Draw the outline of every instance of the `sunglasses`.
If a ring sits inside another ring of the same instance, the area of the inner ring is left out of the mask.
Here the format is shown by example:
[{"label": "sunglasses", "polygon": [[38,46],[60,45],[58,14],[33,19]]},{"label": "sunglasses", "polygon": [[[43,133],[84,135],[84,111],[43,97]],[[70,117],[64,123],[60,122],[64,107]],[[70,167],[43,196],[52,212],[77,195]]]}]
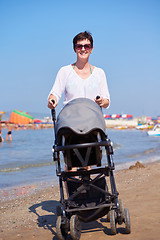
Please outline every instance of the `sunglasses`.
[{"label": "sunglasses", "polygon": [[85,45],[80,44],[76,44],[76,49],[78,50],[82,50],[83,46],[85,50],[90,50],[91,49],[91,45],[89,44],[83,44]]}]

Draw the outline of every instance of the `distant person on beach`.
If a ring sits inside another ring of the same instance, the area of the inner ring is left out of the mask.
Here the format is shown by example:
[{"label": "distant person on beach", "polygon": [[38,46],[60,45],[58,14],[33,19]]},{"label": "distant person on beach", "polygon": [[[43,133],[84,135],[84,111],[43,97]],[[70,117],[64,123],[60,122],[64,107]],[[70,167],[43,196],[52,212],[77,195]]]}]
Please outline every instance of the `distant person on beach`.
[{"label": "distant person on beach", "polygon": [[3,142],[4,140],[2,136],[2,127],[0,123],[0,142]]},{"label": "distant person on beach", "polygon": [[12,135],[11,137],[12,131],[12,129],[10,125],[8,123],[7,128],[8,126],[8,131],[6,137],[6,141],[8,141],[8,138],[11,142],[12,140]]},{"label": "distant person on beach", "polygon": [[[107,108],[110,102],[110,97],[107,84],[106,77],[104,71],[100,68],[94,66],[89,63],[89,57],[93,50],[93,38],[89,32],[85,31],[78,34],[73,38],[73,48],[77,56],[77,60],[75,63],[62,67],[59,71],[57,75],[53,86],[49,94],[48,101],[48,107],[53,110],[57,105],[63,93],[65,93],[64,105],[70,101],[77,98],[88,98],[96,102],[100,107]],[[98,100],[96,96],[101,96]],[[51,101],[54,100],[54,103]]]}]

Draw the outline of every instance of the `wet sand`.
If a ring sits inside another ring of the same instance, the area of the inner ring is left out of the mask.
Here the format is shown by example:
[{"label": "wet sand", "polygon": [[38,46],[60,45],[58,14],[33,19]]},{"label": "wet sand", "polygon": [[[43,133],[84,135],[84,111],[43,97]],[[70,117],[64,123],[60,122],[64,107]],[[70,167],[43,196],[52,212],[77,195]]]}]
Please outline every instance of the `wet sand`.
[{"label": "wet sand", "polygon": [[[120,194],[120,198],[123,199],[124,207],[129,208],[131,221],[131,234],[125,234],[124,228],[124,224],[120,225],[117,225],[117,235],[111,235],[110,230],[110,223],[107,222],[105,217],[93,222],[86,224],[82,224],[82,231],[81,240],[103,240],[108,239],[117,240],[121,239],[138,240],[155,240],[159,239],[160,233],[160,162],[154,162],[156,163],[149,164],[144,167],[138,165],[129,169],[115,172],[115,177],[118,190]],[[59,205],[59,186],[54,186],[40,189],[36,189],[35,186],[20,187],[18,192],[16,192],[17,196],[13,199],[2,199],[0,202],[0,240],[15,240],[20,239],[27,240],[31,239],[42,240],[53,240],[57,239],[55,226],[56,224],[56,206]],[[67,239],[71,239],[70,234],[69,234]],[[4,191],[4,196],[8,193]]]}]

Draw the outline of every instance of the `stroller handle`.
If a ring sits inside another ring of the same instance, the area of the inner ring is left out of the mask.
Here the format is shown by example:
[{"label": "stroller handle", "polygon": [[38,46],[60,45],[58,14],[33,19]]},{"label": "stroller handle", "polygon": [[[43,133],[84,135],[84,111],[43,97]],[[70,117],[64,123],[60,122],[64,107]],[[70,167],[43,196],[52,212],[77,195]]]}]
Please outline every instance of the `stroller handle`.
[{"label": "stroller handle", "polygon": [[[100,97],[98,94],[96,97],[96,99],[97,101]],[[102,111],[102,107],[100,107],[101,109]]]},{"label": "stroller handle", "polygon": [[[51,109],[52,121],[54,122],[56,119],[56,113],[55,109]],[[53,100],[51,100],[54,105],[55,101]]]},{"label": "stroller handle", "polygon": [[[56,119],[56,113],[55,109],[51,109],[51,113],[52,119],[54,126],[54,130],[55,142],[55,146],[57,143],[57,138],[55,129],[56,123],[55,125]],[[54,105],[55,101],[52,99],[53,100],[51,100]]]}]

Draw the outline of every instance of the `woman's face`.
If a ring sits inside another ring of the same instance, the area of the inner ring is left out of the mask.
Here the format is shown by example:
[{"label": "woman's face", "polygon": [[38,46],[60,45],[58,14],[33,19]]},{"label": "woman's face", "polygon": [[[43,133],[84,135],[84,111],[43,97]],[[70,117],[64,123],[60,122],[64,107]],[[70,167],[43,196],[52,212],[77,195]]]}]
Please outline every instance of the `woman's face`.
[{"label": "woman's face", "polygon": [[92,53],[93,48],[91,48],[90,41],[87,39],[83,39],[85,40],[81,40],[77,41],[76,48],[75,46],[75,51],[77,54],[77,58],[82,59],[88,59],[90,54]]}]

